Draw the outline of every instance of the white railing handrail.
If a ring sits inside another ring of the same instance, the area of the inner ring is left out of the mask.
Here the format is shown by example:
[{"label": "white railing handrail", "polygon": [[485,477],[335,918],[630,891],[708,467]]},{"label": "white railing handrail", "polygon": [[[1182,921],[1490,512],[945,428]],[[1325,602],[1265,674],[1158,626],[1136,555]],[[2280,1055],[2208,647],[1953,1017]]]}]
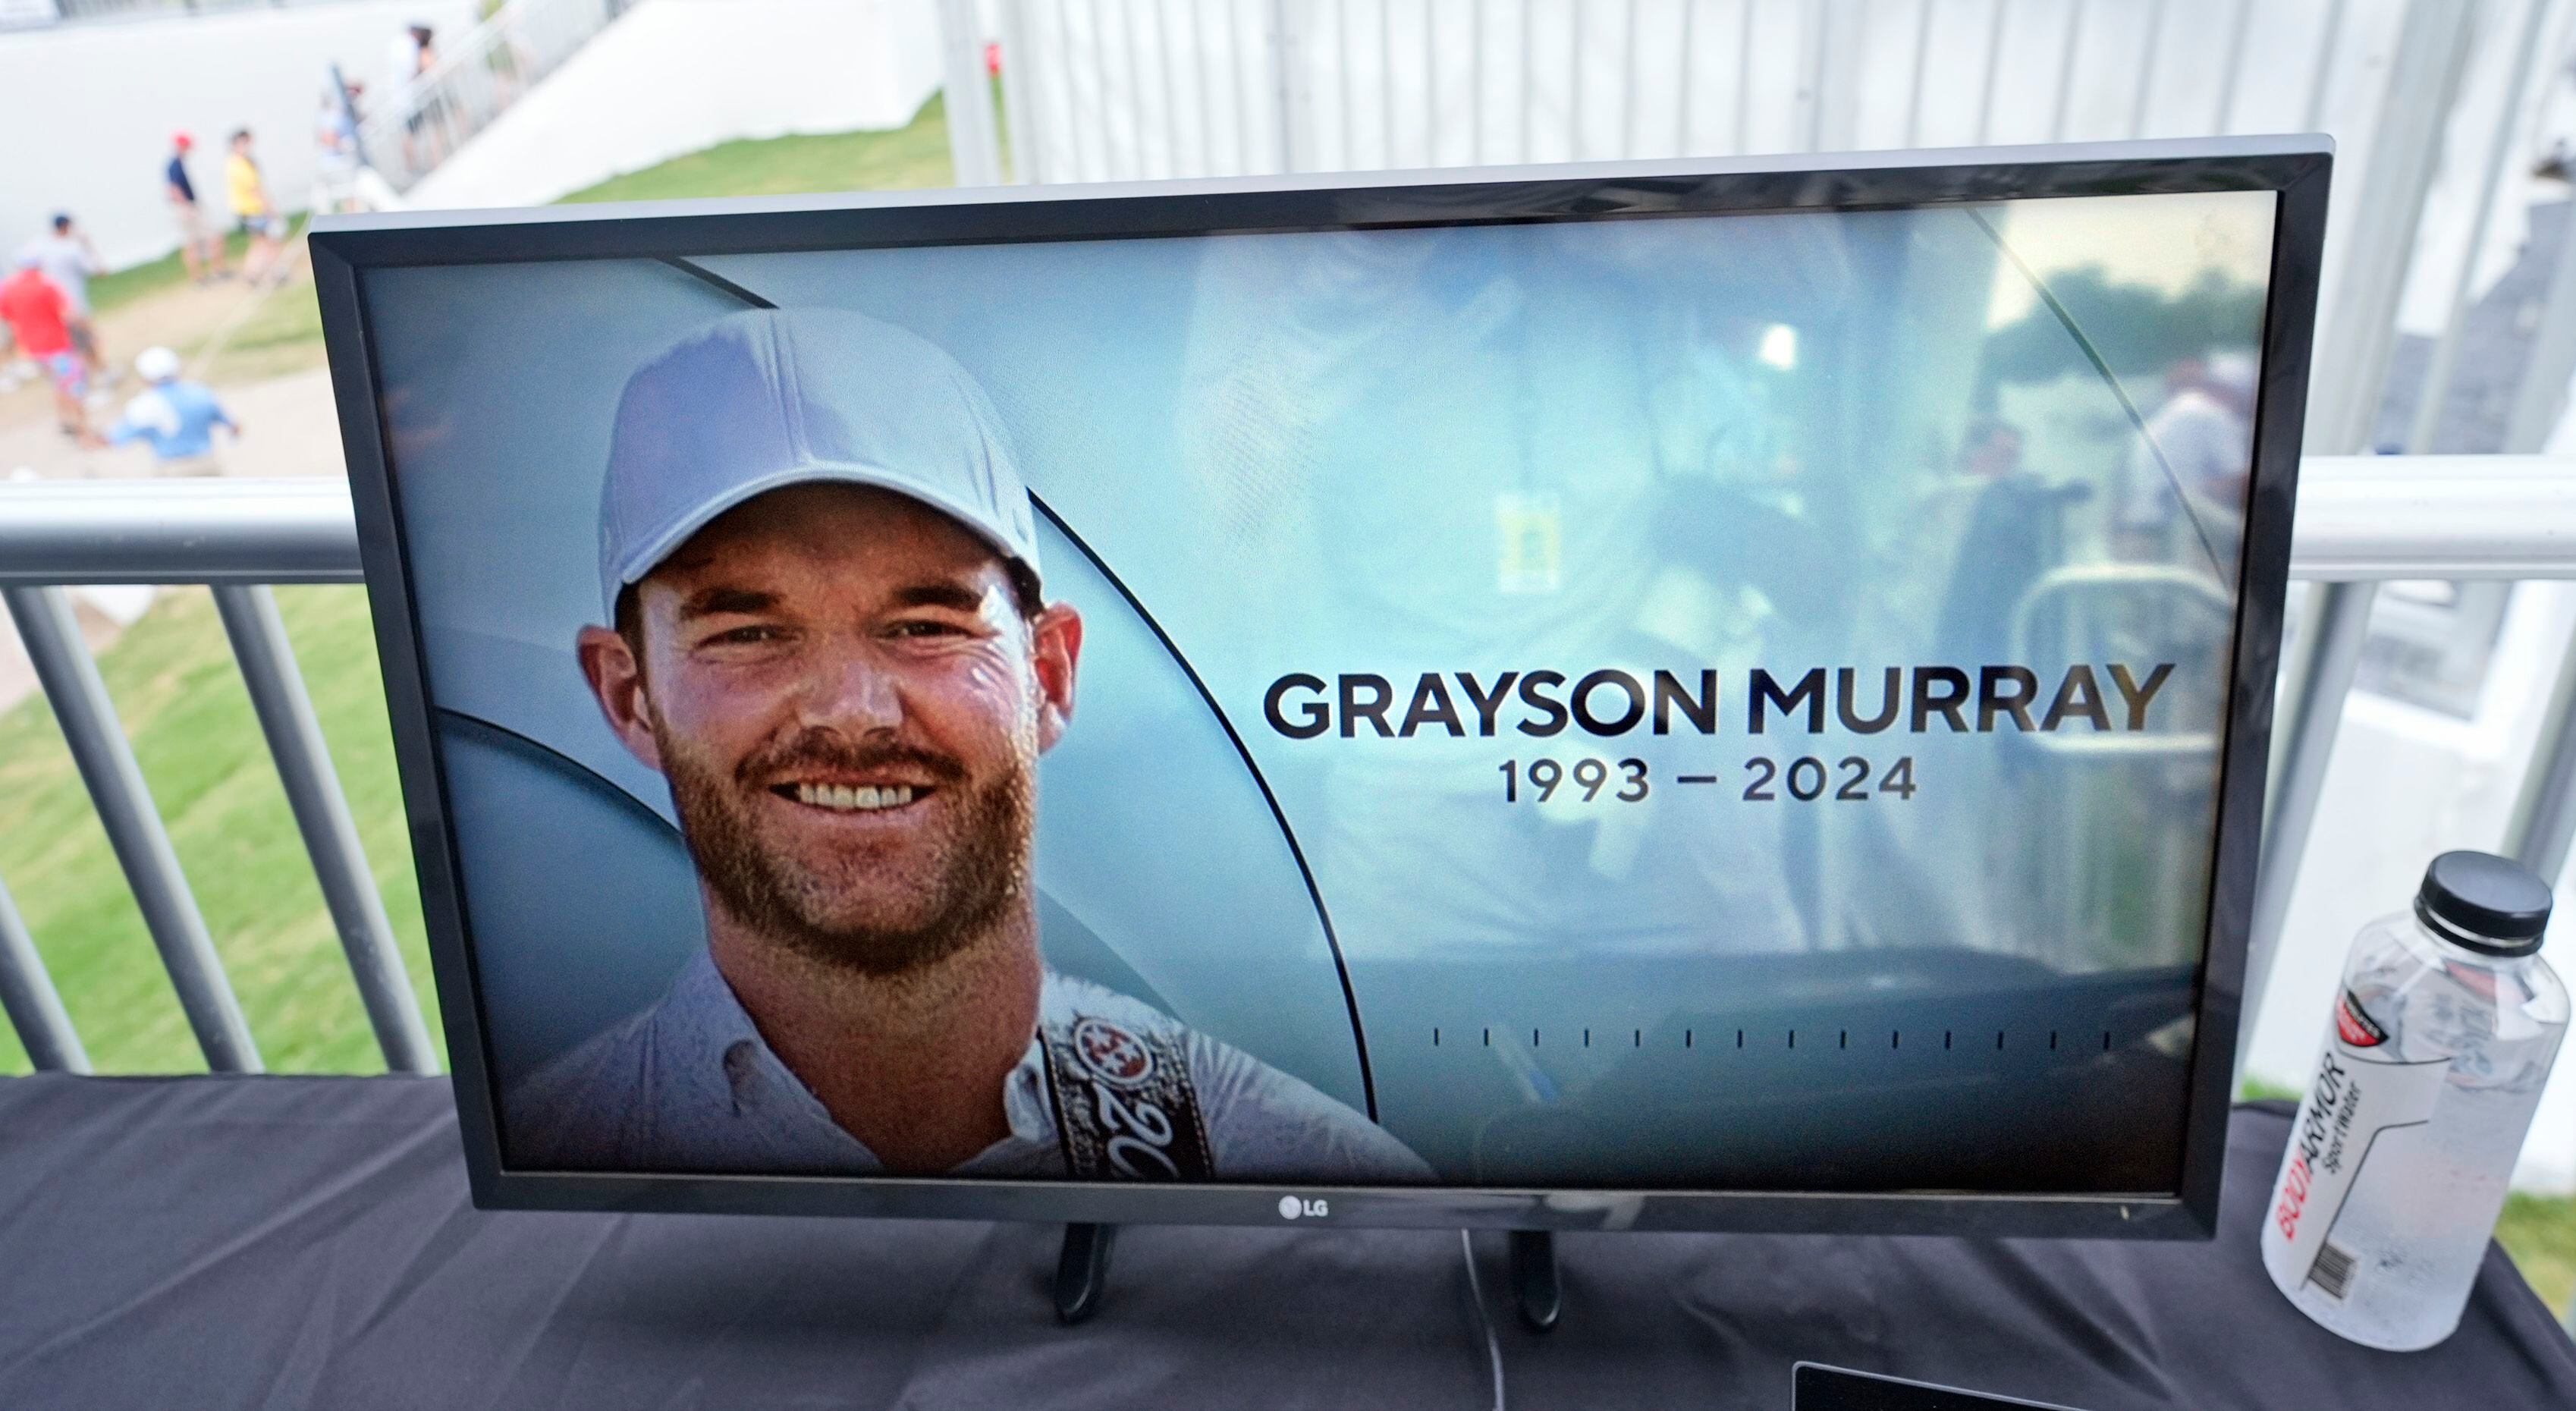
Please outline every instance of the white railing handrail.
[{"label": "white railing handrail", "polygon": [[[0,482],[0,586],[54,586],[108,583],[354,583],[362,581],[350,491],[338,479],[292,479]],[[2302,462],[2291,577],[2319,581],[2576,578],[2576,456],[2309,457]]]},{"label": "white railing handrail", "polygon": [[[337,478],[0,482],[0,596],[18,627],[211,1068],[257,1072],[261,1060],[65,596],[66,585],[104,583],[206,584],[214,594],[390,1070],[424,1073],[434,1066],[431,1045],[267,584],[363,582],[350,487]],[[2576,456],[2313,457],[2304,460],[2290,561],[2293,577],[2355,583],[2364,594],[2379,579],[2576,578]],[[42,1067],[86,1072],[87,1059],[4,887],[0,889],[0,1006]],[[2272,950],[2262,908],[2279,909],[2304,841],[2278,836],[2268,838],[2248,978],[2257,993]],[[2576,802],[2576,744],[2543,765],[2540,812],[2561,849]],[[2286,720],[2292,734],[2337,722],[2351,672],[2340,671],[2334,689],[2308,700]]]},{"label": "white railing handrail", "polygon": [[2318,581],[2529,579],[2576,577],[2576,457],[2532,455],[2442,455],[2438,456],[2310,457],[2303,461],[2291,562],[2292,577]]},{"label": "white railing handrail", "polygon": [[0,483],[0,587],[40,587],[111,583],[353,583],[362,581],[350,493],[341,479],[299,478],[262,479],[20,481]]}]

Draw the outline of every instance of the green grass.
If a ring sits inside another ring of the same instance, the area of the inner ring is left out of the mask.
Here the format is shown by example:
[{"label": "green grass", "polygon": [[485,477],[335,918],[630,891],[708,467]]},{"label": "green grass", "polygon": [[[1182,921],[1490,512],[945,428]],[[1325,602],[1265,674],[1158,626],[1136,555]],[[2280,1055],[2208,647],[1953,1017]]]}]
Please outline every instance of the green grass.
[{"label": "green grass", "polygon": [[[92,277],[88,286],[92,310],[102,313],[150,295],[185,284],[185,266],[179,253],[175,250],[161,258]],[[224,239],[229,267],[237,272],[247,254],[249,239],[235,232]],[[307,219],[300,215],[290,218],[290,234],[301,231]]]},{"label": "green grass", "polygon": [[[102,674],[267,1066],[282,1072],[373,1072],[383,1067],[299,836],[207,592],[174,590],[99,659]],[[0,868],[98,1072],[194,1072],[204,1067],[167,977],[41,692],[0,716]],[[436,1010],[364,591],[353,587],[288,587],[275,590],[346,796],[433,1033]],[[29,1067],[14,1033],[0,1026],[0,1072]]]},{"label": "green grass", "polygon": [[561,198],[568,203],[730,196],[801,194],[864,189],[915,189],[950,185],[953,180],[942,100],[934,95],[902,129],[729,142],[611,179]]},{"label": "green grass", "polygon": [[2510,1195],[2495,1236],[2513,1258],[2528,1282],[2563,1320],[2576,1296],[2576,1198],[2551,1198],[2519,1193]]},{"label": "green grass", "polygon": [[2299,1089],[2249,1075],[2241,1081],[2238,1094],[2239,1101],[2248,1101],[2270,1099],[2283,1100],[2295,1103],[2304,1095]]},{"label": "green grass", "polygon": [[[243,321],[224,336],[220,348],[200,365],[203,377],[232,385],[280,376],[317,366],[323,361],[323,337],[316,293],[310,284],[298,280],[268,292]],[[205,342],[195,342],[181,351],[191,358],[203,357]]]}]

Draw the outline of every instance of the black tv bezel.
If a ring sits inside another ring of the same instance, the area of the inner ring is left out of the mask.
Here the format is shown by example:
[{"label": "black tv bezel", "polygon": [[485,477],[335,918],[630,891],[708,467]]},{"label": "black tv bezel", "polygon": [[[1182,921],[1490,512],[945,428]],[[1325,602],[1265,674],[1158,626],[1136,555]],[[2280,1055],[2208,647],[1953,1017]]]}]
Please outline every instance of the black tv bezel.
[{"label": "black tv bezel", "polygon": [[[2329,138],[2293,136],[1060,187],[1037,187],[322,217],[309,238],[357,523],[474,1202],[488,1208],[1008,1219],[1052,1222],[1277,1224],[1284,1196],[1325,1203],[1329,1225],[1937,1234],[1972,1236],[2208,1238],[2215,1226],[2244,975],[2332,154]],[[2258,190],[2278,196],[2230,700],[2177,1190],[2127,1193],[1801,1192],[1125,1184],[856,1177],[571,1172],[510,1169],[502,1162],[489,1054],[435,734],[361,273],[396,266],[707,257],[733,254],[1784,211],[1893,209],[2051,197]]]}]

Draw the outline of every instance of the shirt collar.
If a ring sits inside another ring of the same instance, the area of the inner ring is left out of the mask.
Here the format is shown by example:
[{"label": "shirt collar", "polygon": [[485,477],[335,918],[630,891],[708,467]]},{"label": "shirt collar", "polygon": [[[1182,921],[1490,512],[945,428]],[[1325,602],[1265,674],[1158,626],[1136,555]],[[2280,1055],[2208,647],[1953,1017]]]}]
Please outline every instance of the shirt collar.
[{"label": "shirt collar", "polygon": [[[686,1060],[730,1092],[735,1115],[811,1140],[842,1142],[870,1165],[880,1165],[873,1153],[836,1123],[822,1103],[771,1049],[706,950],[698,951],[674,982],[665,1009],[666,1017],[681,1021],[691,1040]],[[1053,1155],[1058,1147],[1057,1129],[1048,1093],[1042,1040],[1033,1032],[1021,1059],[1004,1077],[1002,1097],[1010,1134],[955,1169],[962,1172],[1021,1163],[1037,1152]],[[1049,968],[1042,978],[1041,1011],[1054,1000],[1060,978]]]}]

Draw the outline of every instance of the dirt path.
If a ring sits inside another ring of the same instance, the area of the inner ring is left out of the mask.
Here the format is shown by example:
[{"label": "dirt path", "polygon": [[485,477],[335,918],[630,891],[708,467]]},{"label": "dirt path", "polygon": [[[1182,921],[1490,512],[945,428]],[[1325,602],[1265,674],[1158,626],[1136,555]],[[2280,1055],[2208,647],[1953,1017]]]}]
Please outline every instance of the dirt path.
[{"label": "dirt path", "polygon": [[[154,345],[170,346],[187,360],[189,374],[222,389],[232,381],[217,338],[297,301],[309,302],[314,298],[300,239],[289,246],[291,277],[280,286],[254,289],[237,278],[209,285],[181,284],[142,296],[97,315],[97,332],[107,362],[107,376],[93,379],[92,422],[103,427],[140,388],[127,371],[136,353]],[[28,425],[53,434],[50,391],[30,364],[19,363],[0,376],[0,383],[15,383],[0,393],[0,435]],[[250,370],[258,376],[321,365],[319,341],[283,359],[262,359]],[[51,457],[29,460],[25,446],[0,452],[0,473],[23,463],[42,467]]]},{"label": "dirt path", "polygon": [[[175,348],[213,386],[246,433],[239,441],[218,440],[218,450],[227,476],[344,476],[336,413],[318,342],[263,348],[257,357],[228,361],[213,344],[221,335],[279,315],[282,300],[312,300],[311,282],[299,264],[297,276],[273,291],[252,291],[237,281],[162,290],[99,316],[99,337],[112,365],[124,368],[139,350],[157,343]],[[140,445],[91,449],[80,447],[55,428],[49,395],[39,381],[0,394],[0,479],[142,479],[159,473],[148,451]],[[104,649],[150,603],[148,590],[74,591],[75,608],[93,651]],[[0,614],[0,710],[8,709],[36,689],[35,677],[11,623]],[[108,387],[92,408],[93,424],[105,426],[140,388],[130,376]],[[225,376],[228,363],[254,369],[295,368],[280,374],[233,381]]]},{"label": "dirt path", "polygon": [[[245,430],[238,442],[219,432],[218,450],[227,474],[264,477],[344,474],[337,422],[327,370],[317,367],[275,378],[217,388],[224,405]],[[151,455],[140,444],[92,449],[79,447],[55,430],[48,415],[0,423],[0,476],[23,478],[21,470],[46,479],[124,479],[149,477],[157,473]]]}]

